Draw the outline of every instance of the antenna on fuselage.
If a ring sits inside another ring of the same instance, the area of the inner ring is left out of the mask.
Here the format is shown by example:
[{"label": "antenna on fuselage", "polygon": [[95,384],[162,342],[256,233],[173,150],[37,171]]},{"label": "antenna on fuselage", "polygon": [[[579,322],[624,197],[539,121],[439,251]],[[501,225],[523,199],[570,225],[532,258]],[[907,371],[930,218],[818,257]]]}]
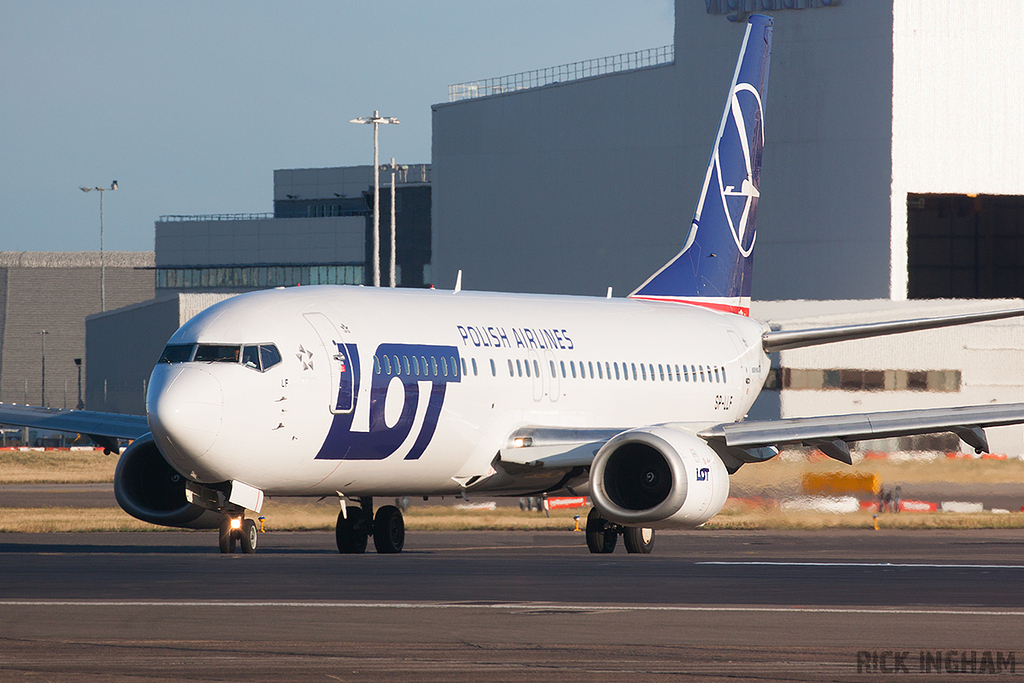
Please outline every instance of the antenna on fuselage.
[{"label": "antenna on fuselage", "polygon": [[453,293],[458,293],[461,291],[462,283],[462,269],[458,270],[454,291]]}]

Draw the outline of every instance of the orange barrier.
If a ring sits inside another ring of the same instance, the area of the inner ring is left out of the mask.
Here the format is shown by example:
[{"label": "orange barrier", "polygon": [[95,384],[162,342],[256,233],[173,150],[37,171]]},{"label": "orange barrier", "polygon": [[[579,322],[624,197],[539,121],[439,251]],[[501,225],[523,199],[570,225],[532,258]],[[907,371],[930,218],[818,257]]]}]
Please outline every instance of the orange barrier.
[{"label": "orange barrier", "polygon": [[828,473],[807,473],[802,476],[802,486],[804,494],[817,495],[854,494],[877,494],[881,485],[878,475],[867,473],[845,473],[832,472]]},{"label": "orange barrier", "polygon": [[558,509],[564,509],[584,507],[587,503],[587,497],[550,497],[546,499],[546,503],[549,510]]}]

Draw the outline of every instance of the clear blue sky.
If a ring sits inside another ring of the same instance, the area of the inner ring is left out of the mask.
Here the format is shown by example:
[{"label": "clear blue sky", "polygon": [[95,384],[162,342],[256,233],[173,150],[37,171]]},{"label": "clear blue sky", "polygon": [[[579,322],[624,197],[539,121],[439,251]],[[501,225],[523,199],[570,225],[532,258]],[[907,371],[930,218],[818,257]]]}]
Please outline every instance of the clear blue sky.
[{"label": "clear blue sky", "polygon": [[605,0],[435,1],[393,0],[387,3],[341,1],[109,2],[24,2],[0,1],[0,251],[70,251],[98,249],[98,195],[81,193],[78,186],[119,183],[119,191],[105,195],[105,247],[109,250],[152,250],[154,222],[160,215],[272,211],[273,169],[358,165],[372,162],[372,129],[346,122],[377,110],[402,122],[381,130],[381,156],[405,163],[430,162],[431,104],[447,101],[447,85],[669,44],[673,36],[673,0]]}]

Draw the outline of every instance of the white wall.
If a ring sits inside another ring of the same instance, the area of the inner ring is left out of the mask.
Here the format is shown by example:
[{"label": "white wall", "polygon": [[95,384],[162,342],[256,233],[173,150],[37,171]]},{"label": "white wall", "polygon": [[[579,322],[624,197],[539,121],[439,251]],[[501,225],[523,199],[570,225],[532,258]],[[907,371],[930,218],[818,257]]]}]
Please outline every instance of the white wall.
[{"label": "white wall", "polygon": [[1020,127],[1024,117],[1024,32],[1020,19],[1022,4],[1016,0],[992,0],[980,3],[951,0],[900,0],[894,4],[893,41],[892,242],[893,254],[892,289],[894,298],[905,298],[907,289],[907,224],[906,193],[935,193],[1024,195],[1024,165],[1021,161]]}]

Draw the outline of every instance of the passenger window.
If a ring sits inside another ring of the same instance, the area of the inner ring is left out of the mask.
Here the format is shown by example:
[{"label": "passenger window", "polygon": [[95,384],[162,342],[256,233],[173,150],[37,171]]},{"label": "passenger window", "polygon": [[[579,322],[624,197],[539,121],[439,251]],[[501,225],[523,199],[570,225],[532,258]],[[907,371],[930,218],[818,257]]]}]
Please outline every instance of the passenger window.
[{"label": "passenger window", "polygon": [[632,377],[634,381],[637,381],[638,377],[637,378],[637,373],[636,364],[632,362],[631,366],[632,372]]},{"label": "passenger window", "polygon": [[[465,358],[461,358],[462,372],[463,376],[467,375],[467,367]],[[475,359],[474,362],[475,364]]]},{"label": "passenger window", "polygon": [[718,383],[720,382],[719,374],[719,370],[717,366],[714,369],[715,378],[715,382]]},{"label": "passenger window", "polygon": [[664,370],[662,364],[659,364],[658,367],[659,377],[661,381],[665,381],[665,377]]},{"label": "passenger window", "polygon": [[244,346],[242,353],[242,364],[246,367],[260,371],[259,352],[259,348],[256,346]]},{"label": "passenger window", "polygon": [[598,377],[601,379],[605,378],[604,377],[601,365],[601,361],[597,363]]},{"label": "passenger window", "polygon": [[555,364],[553,360],[549,360],[550,371],[552,377],[557,377],[557,374]]},{"label": "passenger window", "polygon": [[420,365],[422,369],[421,373],[425,376],[429,375],[429,370],[427,361],[425,356],[420,356]]},{"label": "passenger window", "polygon": [[576,368],[574,361],[570,361],[570,367],[572,378],[576,378],[577,377]]},{"label": "passenger window", "polygon": [[615,377],[616,381],[620,379],[620,372],[618,363],[614,363]]},{"label": "passenger window", "polygon": [[651,381],[654,381],[655,377],[653,364],[649,364],[650,375]]},{"label": "passenger window", "polygon": [[459,377],[459,368],[458,363],[454,357],[449,357],[451,372],[453,377]]},{"label": "passenger window", "polygon": [[528,360],[524,362],[526,369],[526,375],[527,377],[531,377],[530,364]]},{"label": "passenger window", "polygon": [[260,345],[259,350],[262,370],[266,371],[280,363],[282,359],[280,353],[275,345],[271,344],[266,345]]},{"label": "passenger window", "polygon": [[411,371],[409,360],[407,356],[402,356],[402,363],[404,370],[404,374],[409,375]]},{"label": "passenger window", "polygon": [[605,367],[606,375],[607,379],[611,380],[612,376],[610,364],[606,361],[605,363]]},{"label": "passenger window", "polygon": [[678,383],[680,380],[680,369],[678,364],[676,364],[675,367],[675,378]]},{"label": "passenger window", "polygon": [[538,361],[533,359],[534,376],[539,378],[540,377],[539,366]]},{"label": "passenger window", "polygon": [[594,370],[593,363],[589,361],[588,360],[589,376],[592,380],[594,377]]},{"label": "passenger window", "polygon": [[191,358],[193,349],[195,348],[195,344],[168,344],[165,348],[158,362],[165,363],[173,363],[188,362]]},{"label": "passenger window", "polygon": [[437,358],[432,356],[430,360],[431,369],[432,373],[431,374],[436,377],[438,374],[438,369]]},{"label": "passenger window", "polygon": [[641,367],[642,376],[643,380],[647,381],[646,367],[645,365],[641,363],[640,367]]},{"label": "passenger window", "polygon": [[725,366],[721,368],[722,375],[722,379],[723,383],[727,383],[726,375],[726,371]]},{"label": "passenger window", "polygon": [[394,374],[399,375],[401,372],[401,366],[400,366],[398,357],[399,356],[395,355],[391,358],[393,359],[393,364]]},{"label": "passenger window", "polygon": [[381,366],[379,358],[375,354],[373,359],[374,365],[374,372],[379,375],[381,372]]},{"label": "passenger window", "polygon": [[698,366],[700,375],[701,383],[705,382],[704,366]]},{"label": "passenger window", "polygon": [[496,368],[495,363],[493,359],[490,359],[490,366],[492,374],[492,377],[496,377]]},{"label": "passenger window", "polygon": [[385,374],[391,375],[391,367],[390,360],[388,356],[385,355],[382,357],[384,369]]},{"label": "passenger window", "polygon": [[561,374],[562,378],[566,378],[566,370],[564,361],[560,361],[560,366]]},{"label": "passenger window", "polygon": [[515,377],[513,364],[511,359],[508,359],[508,365],[510,377]]},{"label": "passenger window", "polygon": [[517,373],[520,378],[523,374],[522,369],[521,360],[517,359],[516,361],[516,365]]},{"label": "passenger window", "polygon": [[418,376],[420,374],[419,363],[417,357],[413,356],[412,359],[412,364],[413,374]]},{"label": "passenger window", "polygon": [[441,368],[443,376],[448,376],[448,365],[445,357],[441,357]]},{"label": "passenger window", "polygon": [[473,376],[478,376],[478,367],[475,359],[474,357],[471,361],[473,373]]},{"label": "passenger window", "polygon": [[684,363],[683,368],[683,381],[685,382],[689,382],[689,375],[688,370],[686,365]]},{"label": "passenger window", "polygon": [[238,363],[240,354],[240,346],[234,345],[199,345],[196,350],[195,359],[196,362],[215,362]]}]

